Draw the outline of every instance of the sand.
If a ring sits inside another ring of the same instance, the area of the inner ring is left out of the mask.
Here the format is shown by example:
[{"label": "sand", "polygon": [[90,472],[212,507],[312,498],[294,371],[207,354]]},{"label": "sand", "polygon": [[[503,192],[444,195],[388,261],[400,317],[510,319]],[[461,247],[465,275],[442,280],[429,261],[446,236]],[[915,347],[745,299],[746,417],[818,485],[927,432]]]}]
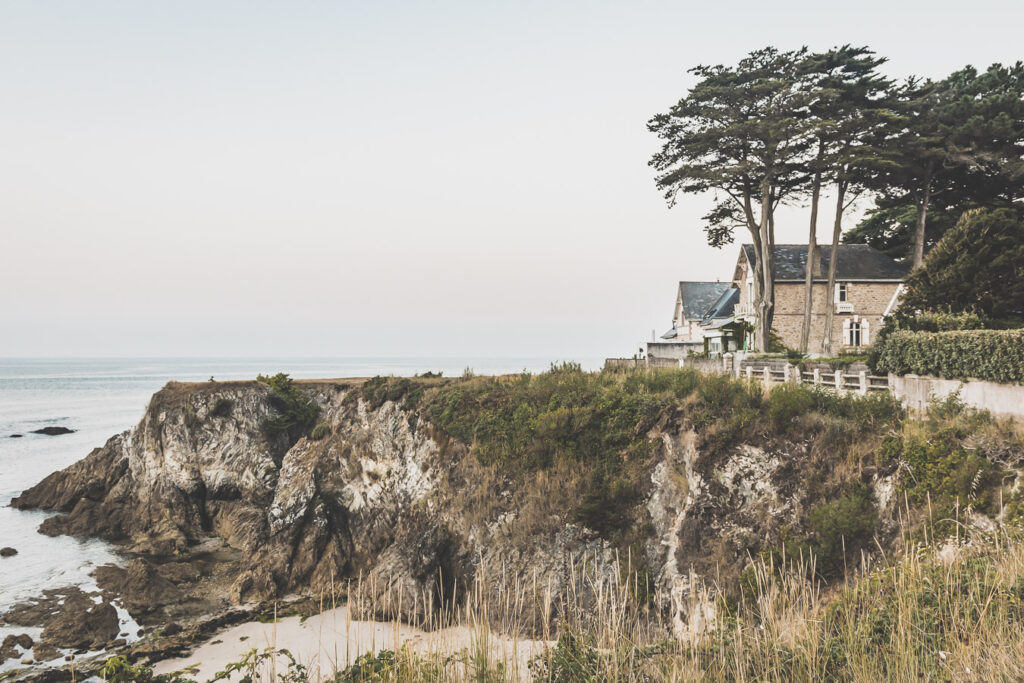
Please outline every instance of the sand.
[{"label": "sand", "polygon": [[[330,678],[332,672],[351,663],[361,654],[386,650],[398,651],[405,645],[420,653],[456,654],[463,650],[475,652],[481,639],[488,639],[490,656],[495,660],[505,662],[511,677],[529,681],[528,661],[531,657],[542,652],[547,643],[539,640],[518,640],[464,626],[457,626],[428,632],[410,626],[374,621],[350,621],[347,607],[339,607],[301,621],[300,617],[281,618],[277,623],[248,622],[223,630],[187,656],[164,660],[153,666],[156,673],[167,673],[197,664],[196,680],[207,681],[228,664],[238,660],[251,649],[280,648],[289,650],[299,662],[307,666],[313,681]],[[240,679],[239,674],[230,680]]]}]

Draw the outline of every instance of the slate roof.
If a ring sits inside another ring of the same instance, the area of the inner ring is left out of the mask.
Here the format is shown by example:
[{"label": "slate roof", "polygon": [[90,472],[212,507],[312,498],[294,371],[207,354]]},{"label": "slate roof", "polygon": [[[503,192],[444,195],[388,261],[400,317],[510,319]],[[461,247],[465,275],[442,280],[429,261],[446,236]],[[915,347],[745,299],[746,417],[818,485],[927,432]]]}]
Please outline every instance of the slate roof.
[{"label": "slate roof", "polygon": [[705,313],[701,321],[701,325],[705,326],[716,320],[731,318],[736,304],[738,303],[740,295],[740,290],[734,287],[730,287],[713,303]]},{"label": "slate roof", "polygon": [[[899,263],[883,253],[868,245],[858,244],[840,244],[837,249],[838,256],[836,278],[840,281],[882,281],[897,282],[905,278],[910,269],[908,265]],[[774,273],[776,282],[805,282],[807,255],[807,245],[791,244],[775,245],[775,264]],[[815,268],[814,282],[826,282],[832,249],[831,245],[819,245],[817,262],[821,265]],[[756,267],[753,244],[745,244],[741,246],[749,263]]]},{"label": "slate roof", "polygon": [[704,315],[718,300],[724,292],[732,287],[732,282],[702,282],[684,281],[679,283],[679,289],[682,301],[683,317],[688,320],[700,320]]}]

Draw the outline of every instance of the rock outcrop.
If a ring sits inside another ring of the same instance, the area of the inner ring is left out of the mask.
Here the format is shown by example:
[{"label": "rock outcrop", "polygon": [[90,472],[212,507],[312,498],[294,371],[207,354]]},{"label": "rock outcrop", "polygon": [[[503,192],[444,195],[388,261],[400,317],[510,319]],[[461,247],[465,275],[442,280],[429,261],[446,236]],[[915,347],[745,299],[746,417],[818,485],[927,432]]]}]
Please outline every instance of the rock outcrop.
[{"label": "rock outcrop", "polygon": [[32,433],[37,434],[53,436],[73,433],[75,430],[62,426],[49,426],[32,431]]},{"label": "rock outcrop", "polygon": [[[123,568],[101,568],[96,575],[102,589],[120,594],[133,614],[175,603],[184,587],[201,580],[188,561],[201,541],[222,538],[240,557],[221,586],[225,597],[236,603],[266,600],[295,590],[330,600],[346,594],[359,613],[430,625],[472,592],[474,599],[498,606],[518,603],[509,592],[533,593],[516,608],[518,623],[539,633],[551,624],[560,599],[570,592],[580,601],[619,585],[622,575],[615,563],[627,561],[600,535],[572,522],[567,509],[543,515],[527,508],[524,486],[480,465],[466,447],[434,429],[424,415],[389,401],[373,407],[360,397],[356,382],[302,382],[320,408],[322,439],[266,437],[260,425],[275,413],[265,385],[253,382],[170,383],[153,397],[141,422],[68,468],[53,474],[12,501],[15,507],[60,511],[43,522],[41,532],[108,538],[143,556]],[[649,432],[657,446],[643,508],[650,521],[634,566],[643,565],[653,580],[654,607],[666,614],[676,634],[699,631],[715,619],[713,606],[697,600],[716,565],[739,562],[773,530],[798,518],[800,497],[787,482],[782,453],[743,444],[710,460],[697,451],[693,431],[665,418]]]}]

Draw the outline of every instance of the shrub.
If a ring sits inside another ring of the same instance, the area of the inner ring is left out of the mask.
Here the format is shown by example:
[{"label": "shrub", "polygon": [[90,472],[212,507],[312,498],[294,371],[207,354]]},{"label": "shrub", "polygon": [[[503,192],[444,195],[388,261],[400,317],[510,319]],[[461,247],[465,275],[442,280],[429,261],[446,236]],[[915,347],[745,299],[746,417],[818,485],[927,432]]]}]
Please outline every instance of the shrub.
[{"label": "shrub", "polygon": [[318,441],[326,437],[330,432],[330,425],[325,422],[319,422],[312,430],[310,434],[310,440]]},{"label": "shrub", "polygon": [[877,370],[902,375],[910,373],[952,379],[976,379],[1000,382],[1024,382],[1024,329],[1009,330],[973,330],[938,332],[917,332],[898,330],[877,341],[874,360]]},{"label": "shrub", "polygon": [[822,575],[829,578],[843,576],[848,562],[857,565],[860,550],[869,547],[877,520],[877,515],[870,487],[860,483],[855,483],[847,488],[838,498],[815,508],[809,515],[810,526],[816,536],[816,541],[813,548],[817,557],[817,568]]},{"label": "shrub", "polygon": [[807,412],[813,408],[815,403],[812,391],[802,385],[792,384],[781,384],[774,387],[771,391],[768,398],[768,415],[773,428],[778,432],[784,432],[793,422],[796,417]]},{"label": "shrub", "polygon": [[951,427],[936,432],[927,439],[915,436],[904,438],[901,445],[900,456],[906,471],[902,478],[902,488],[911,504],[917,506],[930,506],[937,533],[948,533],[954,528],[956,513],[970,507],[983,512],[992,512],[996,506],[996,493],[1001,481],[1001,473],[998,468],[975,451],[964,448]]},{"label": "shrub", "polygon": [[377,376],[365,382],[362,388],[362,394],[371,409],[376,409],[389,401],[399,403],[402,408],[407,410],[413,408],[422,398],[426,385],[422,382],[405,377],[387,377]]},{"label": "shrub", "polygon": [[319,415],[319,408],[305,392],[301,390],[287,374],[279,373],[273,376],[259,375],[256,380],[269,386],[268,400],[277,414],[264,420],[260,427],[269,439],[285,434],[290,441],[296,441],[313,427]]}]

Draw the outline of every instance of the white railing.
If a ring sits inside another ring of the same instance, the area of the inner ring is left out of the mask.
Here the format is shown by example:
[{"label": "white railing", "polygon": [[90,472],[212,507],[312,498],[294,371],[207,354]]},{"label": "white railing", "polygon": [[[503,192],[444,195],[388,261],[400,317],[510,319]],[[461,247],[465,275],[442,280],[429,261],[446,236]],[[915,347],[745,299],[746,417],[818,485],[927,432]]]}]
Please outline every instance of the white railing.
[{"label": "white railing", "polygon": [[746,302],[747,303],[737,304],[734,309],[734,317],[746,317],[755,315],[754,308],[752,303]]},{"label": "white railing", "polygon": [[838,302],[835,304],[837,313],[854,313],[854,307],[851,302]]}]

